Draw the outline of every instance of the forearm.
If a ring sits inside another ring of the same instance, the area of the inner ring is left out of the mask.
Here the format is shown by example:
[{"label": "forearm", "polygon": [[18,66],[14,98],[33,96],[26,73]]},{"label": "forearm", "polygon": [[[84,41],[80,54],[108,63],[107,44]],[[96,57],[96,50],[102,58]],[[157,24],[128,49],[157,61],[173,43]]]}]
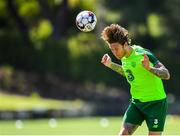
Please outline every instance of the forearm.
[{"label": "forearm", "polygon": [[113,62],[112,61],[108,67],[114,71],[115,71],[120,74],[124,76],[125,76],[122,66]]},{"label": "forearm", "polygon": [[162,79],[164,79],[168,80],[170,77],[169,71],[164,67],[160,67],[158,68],[154,67],[150,67],[149,71]]}]

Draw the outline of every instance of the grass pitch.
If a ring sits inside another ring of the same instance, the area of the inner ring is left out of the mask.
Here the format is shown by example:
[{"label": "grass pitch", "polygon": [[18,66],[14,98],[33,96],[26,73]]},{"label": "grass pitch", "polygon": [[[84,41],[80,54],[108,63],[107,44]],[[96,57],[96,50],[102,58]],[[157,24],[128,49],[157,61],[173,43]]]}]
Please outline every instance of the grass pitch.
[{"label": "grass pitch", "polygon": [[[53,119],[33,120],[22,120],[4,121],[0,121],[0,135],[117,135],[122,122],[122,118],[120,117],[85,117],[81,118],[65,118]],[[180,117],[176,116],[168,116],[167,119],[165,127],[164,135],[180,135]],[[148,131],[144,122],[143,125],[139,127],[135,133],[135,135],[147,135]]]}]

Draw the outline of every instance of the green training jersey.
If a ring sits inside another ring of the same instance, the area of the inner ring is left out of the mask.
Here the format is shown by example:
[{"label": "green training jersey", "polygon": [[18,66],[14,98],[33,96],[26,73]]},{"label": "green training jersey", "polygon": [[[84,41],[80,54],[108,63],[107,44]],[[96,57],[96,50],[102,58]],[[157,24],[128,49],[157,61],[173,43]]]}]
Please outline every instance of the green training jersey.
[{"label": "green training jersey", "polygon": [[129,82],[131,87],[130,91],[132,98],[137,99],[138,99],[143,102],[145,102],[163,99],[164,98],[166,98],[166,96],[163,85],[162,80],[158,77],[149,71],[144,68],[141,61],[144,59],[144,54],[148,54],[146,55],[148,56],[150,61],[150,65],[153,66],[158,62],[157,58],[148,50],[141,47],[141,46],[134,45],[132,46],[133,50],[130,56],[128,57],[124,57],[121,59],[122,63],[122,67],[124,71],[127,81]]}]

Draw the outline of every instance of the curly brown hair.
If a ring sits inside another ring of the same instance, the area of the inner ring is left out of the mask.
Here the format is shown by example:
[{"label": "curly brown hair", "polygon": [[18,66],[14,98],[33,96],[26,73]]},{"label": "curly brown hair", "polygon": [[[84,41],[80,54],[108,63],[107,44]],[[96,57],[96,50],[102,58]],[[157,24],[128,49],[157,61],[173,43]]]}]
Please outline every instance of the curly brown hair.
[{"label": "curly brown hair", "polygon": [[105,27],[101,34],[102,39],[109,43],[109,44],[118,42],[119,43],[122,45],[124,45],[125,42],[127,42],[129,46],[131,43],[131,39],[129,38],[128,31],[124,28],[120,26],[117,24],[112,24],[109,26]]}]

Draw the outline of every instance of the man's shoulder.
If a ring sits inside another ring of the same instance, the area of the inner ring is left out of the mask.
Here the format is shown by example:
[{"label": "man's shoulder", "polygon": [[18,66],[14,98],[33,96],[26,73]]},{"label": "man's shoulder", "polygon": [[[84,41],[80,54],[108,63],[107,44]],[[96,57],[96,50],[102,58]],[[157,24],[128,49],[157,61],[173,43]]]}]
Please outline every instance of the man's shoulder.
[{"label": "man's shoulder", "polygon": [[135,51],[137,53],[141,55],[147,54],[148,55],[154,55],[150,50],[142,47],[143,46],[136,45],[132,45],[132,47]]},{"label": "man's shoulder", "polygon": [[142,47],[138,45],[132,45],[133,48],[138,55],[142,55],[146,54],[149,58],[150,62],[154,64],[155,65],[158,61],[159,63],[159,61],[153,53],[148,49]]},{"label": "man's shoulder", "polygon": [[140,54],[144,54],[146,52],[146,48],[145,50],[142,46],[136,45],[132,45],[132,47],[135,51],[136,52]]}]

